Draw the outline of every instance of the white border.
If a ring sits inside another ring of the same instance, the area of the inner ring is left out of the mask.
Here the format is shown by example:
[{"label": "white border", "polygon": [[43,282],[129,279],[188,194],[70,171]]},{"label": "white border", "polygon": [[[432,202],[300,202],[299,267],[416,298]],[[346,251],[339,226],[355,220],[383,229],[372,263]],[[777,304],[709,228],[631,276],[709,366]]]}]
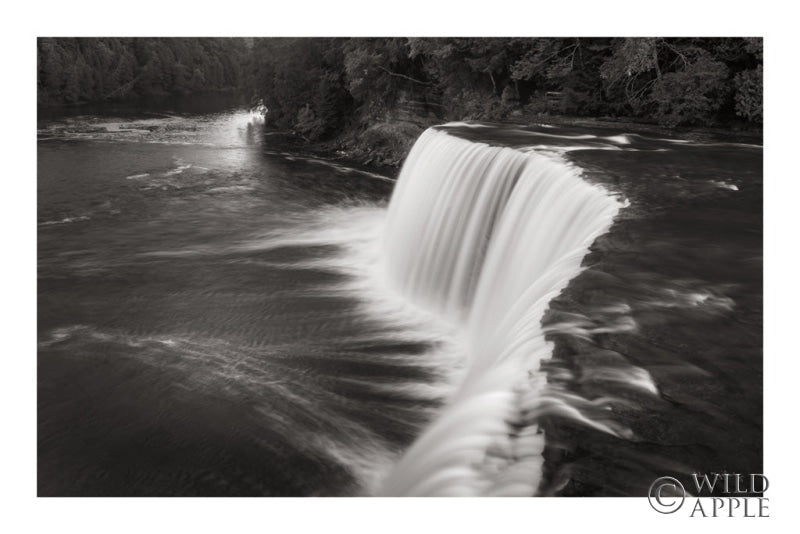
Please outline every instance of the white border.
[{"label": "white border", "polygon": [[792,130],[797,124],[797,43],[794,12],[766,2],[632,1],[513,2],[492,0],[452,2],[414,1],[258,2],[228,1],[204,8],[197,2],[143,1],[135,2],[79,1],[15,3],[4,6],[2,81],[3,210],[4,350],[2,380],[2,526],[4,532],[254,532],[491,532],[565,529],[591,532],[637,530],[673,532],[731,528],[730,520],[657,515],[643,499],[48,499],[35,498],[36,434],[35,342],[36,336],[36,231],[35,56],[36,36],[166,35],[249,36],[478,35],[482,36],[639,35],[766,36],[765,89],[766,132],[765,137],[765,326],[765,472],[770,479],[771,519],[749,519],[752,529],[786,528],[795,516],[789,493],[793,489],[797,440],[794,387],[799,354],[796,349],[797,255],[797,142]]}]

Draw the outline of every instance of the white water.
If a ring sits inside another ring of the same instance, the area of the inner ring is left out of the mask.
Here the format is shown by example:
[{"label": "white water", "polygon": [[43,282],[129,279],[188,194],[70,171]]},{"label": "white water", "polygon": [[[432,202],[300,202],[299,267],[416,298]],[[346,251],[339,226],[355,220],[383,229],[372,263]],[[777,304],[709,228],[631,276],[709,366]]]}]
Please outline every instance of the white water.
[{"label": "white water", "polygon": [[537,416],[553,412],[610,433],[621,434],[613,424],[584,415],[582,408],[597,404],[547,386],[538,362],[550,357],[552,349],[540,324],[548,305],[581,270],[581,262],[595,238],[607,231],[622,204],[605,191],[584,181],[577,170],[560,159],[467,141],[430,128],[418,139],[404,165],[390,204],[386,233],[385,258],[391,281],[410,301],[443,317],[462,331],[468,351],[464,379],[438,417],[404,455],[382,484],[381,495],[447,496],[464,495],[535,495],[540,478],[544,440],[536,425]]}]

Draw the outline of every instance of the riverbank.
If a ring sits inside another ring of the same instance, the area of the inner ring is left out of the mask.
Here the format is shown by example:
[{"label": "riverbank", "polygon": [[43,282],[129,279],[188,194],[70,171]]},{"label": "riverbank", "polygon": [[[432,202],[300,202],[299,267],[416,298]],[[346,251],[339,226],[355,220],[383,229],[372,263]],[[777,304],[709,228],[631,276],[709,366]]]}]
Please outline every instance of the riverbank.
[{"label": "riverbank", "polygon": [[[763,138],[762,131],[751,126],[711,127],[667,127],[640,118],[620,117],[583,117],[544,113],[528,114],[517,112],[499,120],[444,119],[417,102],[404,101],[402,105],[385,110],[381,116],[374,118],[361,117],[327,139],[321,140],[310,138],[295,130],[274,129],[267,124],[266,129],[275,140],[279,136],[285,139],[281,142],[297,150],[362,166],[382,169],[394,176],[418,137],[429,127],[448,122],[473,122],[503,126],[550,126],[601,129],[611,131],[615,134],[626,133],[700,141],[720,141],[760,144]],[[38,117],[40,121],[73,117],[77,119],[98,115],[137,116],[145,109],[151,116],[154,110],[162,110],[163,115],[199,113],[209,108],[247,107],[249,103],[242,95],[232,91],[216,91],[193,95],[189,98],[169,94],[109,102],[87,102],[68,105],[38,105]],[[89,120],[78,120],[69,125],[73,133],[101,133]]]},{"label": "riverbank", "polygon": [[[429,116],[418,116],[393,122],[381,121],[345,130],[331,140],[315,141],[298,136],[306,150],[328,157],[341,158],[363,165],[399,169],[417,138],[426,128],[449,121]],[[719,141],[752,144],[761,144],[763,140],[763,131],[759,129],[736,127],[668,127],[634,118],[586,117],[563,115],[538,114],[534,115],[517,115],[496,121],[465,121],[504,126],[533,126],[537,125],[600,129],[621,133],[629,133],[702,142]]]}]

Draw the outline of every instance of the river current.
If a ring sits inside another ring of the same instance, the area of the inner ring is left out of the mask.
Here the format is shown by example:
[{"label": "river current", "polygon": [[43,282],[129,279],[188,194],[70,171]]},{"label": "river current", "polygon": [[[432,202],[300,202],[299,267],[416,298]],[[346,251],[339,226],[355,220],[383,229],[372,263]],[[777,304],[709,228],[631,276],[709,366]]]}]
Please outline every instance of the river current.
[{"label": "river current", "polygon": [[[382,493],[409,449],[447,409],[468,372],[469,339],[460,325],[403,294],[393,278],[387,216],[398,172],[363,168],[334,157],[312,155],[256,122],[243,107],[207,103],[186,107],[111,108],[39,116],[38,133],[38,468],[39,495],[367,495]],[[437,135],[507,147],[557,161],[616,200],[620,207],[609,230],[594,240],[578,274],[549,303],[540,324],[551,352],[530,372],[539,376],[557,410],[543,410],[536,423],[544,443],[533,493],[547,495],[642,495],[655,477],[696,471],[761,472],[762,146],[698,135],[690,138],[589,127],[448,124]]]}]

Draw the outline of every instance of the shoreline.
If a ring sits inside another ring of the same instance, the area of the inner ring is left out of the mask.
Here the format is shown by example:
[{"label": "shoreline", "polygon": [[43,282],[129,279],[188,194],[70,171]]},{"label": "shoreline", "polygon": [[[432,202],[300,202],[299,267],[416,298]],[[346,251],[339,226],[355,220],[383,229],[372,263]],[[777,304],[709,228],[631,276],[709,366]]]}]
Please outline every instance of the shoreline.
[{"label": "shoreline", "polygon": [[[720,127],[668,127],[631,118],[581,117],[562,115],[537,115],[539,116],[513,117],[499,121],[465,120],[471,122],[502,126],[516,125],[527,127],[543,124],[558,127],[608,129],[620,133],[631,133],[649,135],[655,135],[700,141],[743,142],[755,144],[763,144],[763,130],[738,130]],[[438,120],[420,117],[418,122],[412,123],[418,126],[418,131],[413,133],[407,129],[397,128],[391,133],[402,135],[402,139],[390,139],[396,146],[392,147],[390,142],[384,142],[379,138],[376,143],[371,144],[361,140],[373,128],[387,123],[377,122],[358,132],[348,129],[331,139],[323,140],[310,140],[298,134],[286,132],[287,137],[292,137],[301,141],[299,145],[317,155],[338,159],[344,159],[361,165],[399,170],[415,141],[427,128],[456,121]]]}]

